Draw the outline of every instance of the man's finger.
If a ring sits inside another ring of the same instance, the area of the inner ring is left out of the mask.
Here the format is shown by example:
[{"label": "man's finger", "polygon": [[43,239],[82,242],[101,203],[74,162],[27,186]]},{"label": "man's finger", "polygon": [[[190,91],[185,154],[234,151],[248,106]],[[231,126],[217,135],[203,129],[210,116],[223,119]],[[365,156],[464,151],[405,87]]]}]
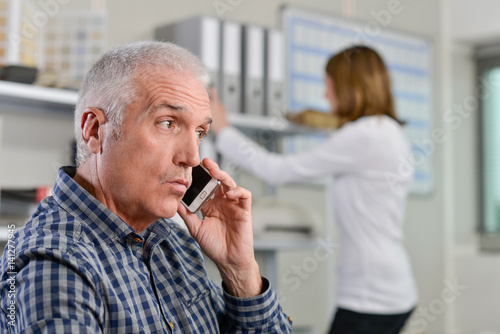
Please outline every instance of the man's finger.
[{"label": "man's finger", "polygon": [[243,208],[250,210],[251,206],[251,201],[252,197],[251,192],[246,189],[240,187],[236,187],[226,192],[226,196],[228,199],[238,201]]},{"label": "man's finger", "polygon": [[203,165],[208,169],[212,177],[213,177],[220,181],[222,186],[224,190],[224,192],[230,191],[232,189],[237,187],[237,185],[235,181],[230,177],[228,173],[220,169],[217,163],[206,157],[203,161]]},{"label": "man's finger", "polygon": [[199,228],[201,222],[197,215],[189,212],[182,203],[178,203],[178,209],[177,211],[178,213],[185,223],[191,235],[194,236],[196,235]]}]

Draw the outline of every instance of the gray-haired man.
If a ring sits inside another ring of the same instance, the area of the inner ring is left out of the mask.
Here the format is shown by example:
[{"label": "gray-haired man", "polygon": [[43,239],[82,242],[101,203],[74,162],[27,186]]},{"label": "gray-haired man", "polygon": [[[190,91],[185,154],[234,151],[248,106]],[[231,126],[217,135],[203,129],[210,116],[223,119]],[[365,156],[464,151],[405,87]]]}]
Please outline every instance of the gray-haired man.
[{"label": "gray-haired man", "polygon": [[[75,129],[78,151],[77,168],[63,167],[59,172],[53,196],[44,199],[31,219],[16,235],[16,255],[12,269],[5,253],[0,264],[2,276],[0,328],[14,332],[77,333],[285,333],[291,332],[291,322],[282,311],[277,299],[266,279],[261,278],[258,266],[254,258],[251,219],[251,193],[240,187],[212,161],[205,159],[204,165],[222,184],[214,197],[203,209],[203,220],[188,212],[179,202],[191,182],[191,168],[199,164],[198,144],[210,129],[211,113],[207,90],[208,76],[199,60],[183,49],[170,43],[152,42],[140,42],[112,49],[92,67],[83,84],[75,112]],[[201,249],[217,264],[223,281],[223,289],[218,288],[206,275]],[[9,322],[8,272],[14,272],[17,290],[15,324]],[[190,234],[165,218],[174,216],[177,211],[184,220]]]}]

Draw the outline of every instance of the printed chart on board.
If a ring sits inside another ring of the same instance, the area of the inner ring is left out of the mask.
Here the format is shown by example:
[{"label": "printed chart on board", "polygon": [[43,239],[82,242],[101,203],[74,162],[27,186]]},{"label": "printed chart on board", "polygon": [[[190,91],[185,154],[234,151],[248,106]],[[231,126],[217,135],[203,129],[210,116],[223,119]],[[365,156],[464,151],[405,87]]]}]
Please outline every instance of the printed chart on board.
[{"label": "printed chart on board", "polygon": [[398,117],[406,122],[404,129],[412,147],[411,158],[400,163],[403,170],[406,163],[411,163],[415,169],[414,181],[411,190],[413,194],[427,195],[433,190],[433,166],[432,157],[436,143],[432,143],[432,46],[429,39],[385,29],[376,19],[364,23],[288,7],[283,10],[283,26],[285,38],[286,70],[286,107],[289,112],[299,112],[307,108],[329,112],[329,104],[324,96],[325,90],[324,80],[326,62],[335,53],[349,46],[362,44],[372,47],[382,56],[389,70],[392,82],[392,87],[396,110]]}]

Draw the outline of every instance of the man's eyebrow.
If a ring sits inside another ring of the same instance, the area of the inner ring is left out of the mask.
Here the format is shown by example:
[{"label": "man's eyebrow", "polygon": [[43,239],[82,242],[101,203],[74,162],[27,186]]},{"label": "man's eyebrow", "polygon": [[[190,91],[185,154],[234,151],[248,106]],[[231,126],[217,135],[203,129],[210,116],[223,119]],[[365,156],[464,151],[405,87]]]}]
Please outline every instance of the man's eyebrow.
[{"label": "man's eyebrow", "polygon": [[[183,111],[188,109],[185,106],[181,105],[175,105],[168,103],[162,103],[153,107],[150,112],[153,113],[157,111],[157,110],[166,109],[164,108],[169,109],[175,111]],[[214,120],[210,117],[207,117],[205,120],[204,124],[211,124],[213,121]]]},{"label": "man's eyebrow", "polygon": [[182,111],[187,109],[185,106],[181,105],[176,105],[168,103],[162,103],[155,106],[151,109],[151,112],[155,112],[160,109],[168,109],[176,111]]}]

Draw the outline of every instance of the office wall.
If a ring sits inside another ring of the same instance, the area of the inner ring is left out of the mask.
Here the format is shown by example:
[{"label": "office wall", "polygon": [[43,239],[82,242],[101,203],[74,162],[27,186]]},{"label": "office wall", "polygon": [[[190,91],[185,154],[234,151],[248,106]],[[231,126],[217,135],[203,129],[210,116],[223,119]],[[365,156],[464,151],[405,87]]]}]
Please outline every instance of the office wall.
[{"label": "office wall", "polygon": [[455,40],[464,41],[475,44],[485,42],[490,42],[493,40],[499,41],[500,37],[498,33],[500,30],[500,22],[498,19],[498,15],[500,8],[500,3],[495,0],[477,0],[473,1],[467,0],[453,0],[451,3],[450,11],[452,35]]},{"label": "office wall", "polygon": [[477,240],[475,237],[477,233],[479,225],[479,165],[478,161],[479,155],[479,116],[474,101],[479,102],[480,98],[476,91],[476,71],[472,46],[461,46],[455,45],[453,49],[453,105],[450,107],[457,111],[461,110],[463,115],[462,120],[457,126],[454,132],[455,139],[454,146],[455,185],[456,189],[455,199],[456,203],[456,219],[455,238],[457,246],[475,244]]},{"label": "office wall", "polygon": [[462,287],[462,291],[453,304],[455,308],[453,319],[455,333],[500,333],[500,319],[494,315],[500,306],[498,296],[500,292],[500,254],[492,252],[480,252],[479,247],[478,231],[479,221],[479,174],[480,166],[478,161],[479,151],[479,120],[478,109],[473,102],[480,99],[477,93],[475,61],[473,55],[473,46],[481,44],[499,42],[500,25],[496,15],[500,9],[499,1],[487,0],[472,1],[462,0],[454,0],[450,2],[450,31],[453,45],[452,60],[452,72],[453,102],[451,107],[456,110],[461,109],[464,116],[461,123],[454,131],[453,152],[453,168],[454,186],[453,205],[455,209],[453,235],[453,265],[457,280]]},{"label": "office wall", "polygon": [[479,248],[478,229],[480,216],[479,211],[479,163],[477,159],[479,155],[479,134],[478,130],[479,116],[474,101],[480,100],[476,90],[476,71],[472,45],[464,45],[462,38],[453,47],[453,110],[461,110],[464,116],[461,123],[454,131],[454,186],[455,190],[454,201],[455,214],[453,256],[453,264],[455,268],[455,277],[462,288],[455,302],[455,307],[454,321],[456,333],[481,333],[496,334],[500,333],[500,319],[493,314],[500,308],[500,254],[493,252],[481,252]]}]

